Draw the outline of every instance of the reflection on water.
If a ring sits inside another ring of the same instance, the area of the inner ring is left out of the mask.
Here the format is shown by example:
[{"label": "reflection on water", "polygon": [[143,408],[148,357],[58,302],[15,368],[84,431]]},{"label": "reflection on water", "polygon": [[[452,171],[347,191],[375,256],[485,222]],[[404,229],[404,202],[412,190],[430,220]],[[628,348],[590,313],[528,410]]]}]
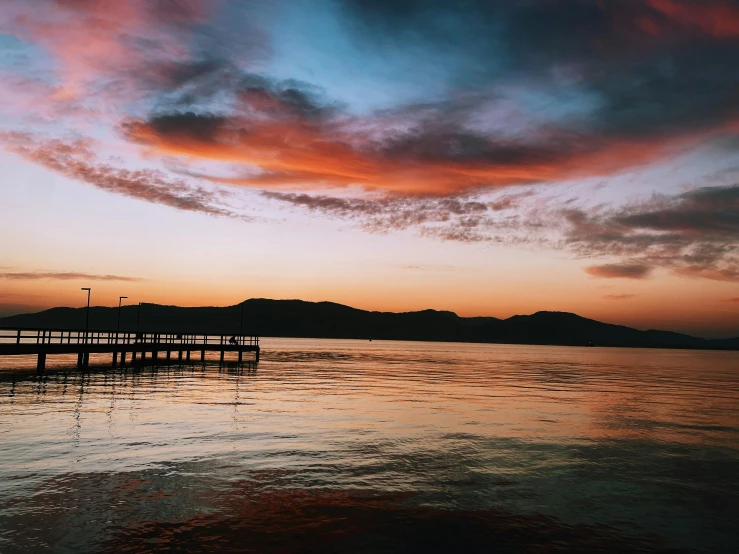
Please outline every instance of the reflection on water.
[{"label": "reflection on water", "polygon": [[[120,552],[201,550],[363,552],[465,551],[544,552],[561,550],[580,552],[733,552],[739,537],[739,353],[315,340],[265,339],[260,366],[205,364],[113,370],[102,365],[82,374],[61,359],[44,375],[7,366],[0,371],[0,552]],[[20,360],[16,367],[33,367],[33,360]]]}]

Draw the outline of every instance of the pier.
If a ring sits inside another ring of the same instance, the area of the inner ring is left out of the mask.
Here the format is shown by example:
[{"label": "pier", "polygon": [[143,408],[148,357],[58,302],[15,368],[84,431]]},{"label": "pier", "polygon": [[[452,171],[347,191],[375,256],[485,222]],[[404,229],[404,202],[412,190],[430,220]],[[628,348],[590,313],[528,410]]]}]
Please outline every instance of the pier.
[{"label": "pier", "polygon": [[156,363],[190,362],[194,355],[205,361],[206,352],[219,352],[220,362],[224,362],[225,352],[236,352],[241,364],[244,352],[253,352],[258,363],[260,354],[259,337],[251,335],[233,335],[197,333],[118,332],[112,331],[20,328],[0,328],[0,356],[13,355],[37,355],[37,371],[45,370],[47,356],[57,354],[77,354],[77,368],[88,368],[90,353],[111,353],[111,366],[125,365],[128,355],[131,364]]}]

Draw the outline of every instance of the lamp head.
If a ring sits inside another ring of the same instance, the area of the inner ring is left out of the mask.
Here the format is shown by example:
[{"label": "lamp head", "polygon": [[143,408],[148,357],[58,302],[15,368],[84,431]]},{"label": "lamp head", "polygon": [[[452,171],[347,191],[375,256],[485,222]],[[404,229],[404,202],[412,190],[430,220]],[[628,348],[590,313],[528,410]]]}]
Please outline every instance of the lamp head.
[{"label": "lamp head", "polygon": [[91,291],[90,290],[92,289],[90,288],[81,288],[81,290]]}]

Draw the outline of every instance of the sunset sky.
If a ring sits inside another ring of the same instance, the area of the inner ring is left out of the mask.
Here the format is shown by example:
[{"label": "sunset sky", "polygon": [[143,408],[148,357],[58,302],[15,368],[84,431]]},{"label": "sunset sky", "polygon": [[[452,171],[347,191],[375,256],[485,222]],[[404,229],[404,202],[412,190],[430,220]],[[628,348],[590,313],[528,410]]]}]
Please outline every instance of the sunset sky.
[{"label": "sunset sky", "polygon": [[739,336],[739,2],[723,0],[47,0],[0,0],[0,315],[86,304],[80,287],[91,286],[93,305],[117,305],[117,299],[185,305],[231,305],[251,297],[328,300],[370,310],[403,311],[430,308],[501,317],[553,309],[641,328],[661,328],[710,337]]}]

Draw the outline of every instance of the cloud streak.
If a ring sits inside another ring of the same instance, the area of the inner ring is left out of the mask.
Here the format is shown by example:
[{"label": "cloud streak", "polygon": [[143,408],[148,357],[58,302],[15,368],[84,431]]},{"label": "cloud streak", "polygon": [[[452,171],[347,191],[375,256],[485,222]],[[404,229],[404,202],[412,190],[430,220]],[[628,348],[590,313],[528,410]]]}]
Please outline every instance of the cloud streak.
[{"label": "cloud streak", "polygon": [[0,278],[15,281],[38,280],[73,280],[104,281],[136,282],[144,280],[143,278],[101,274],[93,274],[77,272],[53,272],[36,271],[32,272],[0,272]]},{"label": "cloud streak", "polygon": [[605,264],[603,265],[597,265],[586,267],[585,271],[593,277],[602,278],[620,278],[635,279],[639,280],[647,278],[652,270],[650,266],[635,264]]},{"label": "cloud streak", "polygon": [[202,213],[213,216],[236,218],[246,220],[250,219],[233,211],[216,205],[217,195],[204,187],[193,185],[181,179],[177,180],[169,179],[161,172],[153,170],[130,170],[117,168],[99,161],[94,153],[92,141],[80,139],[68,141],[58,140],[40,140],[28,134],[20,133],[0,133],[0,140],[5,149],[48,169],[69,178],[87,183],[99,189],[152,203],[165,205],[179,210]]}]

